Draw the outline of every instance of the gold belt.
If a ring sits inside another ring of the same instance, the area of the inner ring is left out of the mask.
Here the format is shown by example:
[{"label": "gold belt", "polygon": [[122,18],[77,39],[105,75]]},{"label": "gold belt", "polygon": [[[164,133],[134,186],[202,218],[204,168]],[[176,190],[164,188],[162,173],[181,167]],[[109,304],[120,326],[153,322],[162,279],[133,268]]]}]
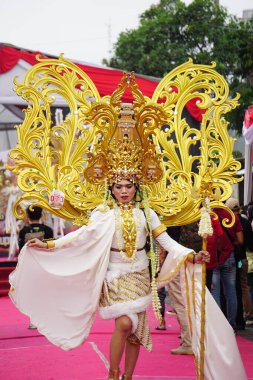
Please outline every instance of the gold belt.
[{"label": "gold belt", "polygon": [[[120,252],[121,250],[114,248],[109,249],[114,252]],[[141,251],[145,249],[145,245],[143,248],[139,249],[136,250],[138,251],[136,252]]]}]

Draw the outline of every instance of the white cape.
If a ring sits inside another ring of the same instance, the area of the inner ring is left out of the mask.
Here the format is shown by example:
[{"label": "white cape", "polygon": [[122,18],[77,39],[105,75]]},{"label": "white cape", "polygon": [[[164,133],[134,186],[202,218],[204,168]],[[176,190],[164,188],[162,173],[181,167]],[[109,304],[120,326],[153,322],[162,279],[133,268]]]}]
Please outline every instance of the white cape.
[{"label": "white cape", "polygon": [[[197,379],[214,380],[221,380],[225,379],[234,380],[248,380],[245,371],[238,348],[234,332],[221,310],[206,287],[205,288],[205,297],[203,297],[203,290],[202,265],[198,264],[194,265],[187,261],[182,266],[182,257],[176,254],[168,255],[163,265],[159,274],[158,281],[160,286],[165,284],[176,274],[175,268],[180,269],[180,281],[185,303],[188,313],[189,324],[192,337],[192,346],[195,356]],[[203,317],[204,323],[204,339],[202,339],[201,332],[201,321]],[[205,307],[203,311],[202,307],[203,298],[205,302]],[[201,350],[201,341],[203,341],[203,347]],[[200,365],[202,360],[203,367]]]},{"label": "white cape", "polygon": [[29,316],[31,320],[37,327],[39,332],[46,336],[48,340],[65,350],[71,349],[80,345],[88,335],[96,314],[102,286],[106,273],[109,261],[110,249],[115,227],[113,212],[98,213],[91,224],[80,228],[80,233],[75,240],[70,242],[63,247],[57,248],[51,251],[31,248],[24,246],[20,253],[17,268],[11,273],[10,278],[11,287],[10,296],[13,301],[20,311]]}]

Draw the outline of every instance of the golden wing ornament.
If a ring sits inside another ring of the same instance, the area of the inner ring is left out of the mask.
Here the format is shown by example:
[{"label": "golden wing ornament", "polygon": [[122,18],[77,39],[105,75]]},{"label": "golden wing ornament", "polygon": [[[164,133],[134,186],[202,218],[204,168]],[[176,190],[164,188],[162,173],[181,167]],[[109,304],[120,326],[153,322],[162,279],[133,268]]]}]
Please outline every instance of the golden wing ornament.
[{"label": "golden wing ornament", "polygon": [[[156,145],[160,147],[164,166],[164,175],[162,181],[150,186],[150,204],[159,214],[163,215],[163,222],[167,225],[181,225],[190,223],[200,219],[200,206],[205,203],[205,199],[209,198],[211,208],[218,207],[224,208],[222,201],[230,197],[232,193],[232,185],[242,180],[235,175],[242,165],[233,158],[234,139],[228,135],[228,123],[225,118],[226,113],[237,106],[239,94],[232,100],[229,96],[229,87],[224,78],[215,71],[215,62],[209,66],[193,64],[192,59],[188,62],[178,67],[161,80],[152,97],[152,102],[161,104],[162,109],[166,114],[166,124],[155,130],[156,134],[155,139]],[[199,128],[192,128],[183,115],[184,109],[189,101],[195,102],[196,106],[204,111]],[[195,148],[195,155],[190,152]]]},{"label": "golden wing ornament", "polygon": [[[124,74],[118,87],[112,95],[101,98],[92,80],[79,68],[74,64],[60,56],[60,59],[39,59],[40,62],[28,71],[22,85],[15,80],[17,94],[23,97],[28,103],[23,124],[17,127],[18,145],[9,152],[14,165],[8,167],[18,175],[18,185],[25,192],[15,207],[16,216],[23,217],[23,212],[19,205],[21,200],[28,199],[60,217],[69,220],[78,225],[87,223],[90,211],[102,203],[107,195],[107,182],[111,183],[125,175],[132,175],[149,192],[149,205],[163,217],[163,223],[169,226],[187,224],[200,218],[200,207],[205,198],[209,197],[211,207],[223,207],[221,202],[231,195],[231,185],[240,180],[235,176],[241,164],[234,160],[232,155],[234,140],[228,134],[225,114],[237,105],[238,96],[234,99],[229,99],[229,88],[223,77],[216,72],[214,63],[210,66],[194,64],[191,60],[172,71],[159,83],[151,99],[141,93],[135,81],[134,73]],[[200,128],[192,128],[184,116],[185,107],[189,101],[195,101],[197,106],[204,111]],[[56,100],[61,101],[68,111],[60,126],[53,122],[52,110]],[[64,194],[64,202],[61,208],[55,209],[50,202],[50,194],[56,190]],[[133,104],[122,104],[122,96],[127,88],[131,89],[134,99]],[[191,154],[192,148],[198,146],[198,154]]]},{"label": "golden wing ornament", "polygon": [[[62,218],[74,221],[78,224],[84,224],[87,220],[87,212],[90,202],[93,206],[100,203],[103,198],[103,186],[94,186],[86,181],[83,177],[83,168],[89,152],[89,147],[98,140],[100,131],[106,129],[111,117],[111,111],[104,99],[104,106],[99,117],[92,118],[93,104],[101,101],[100,96],[92,80],[80,69],[75,65],[61,56],[59,59],[43,59],[28,71],[24,79],[24,84],[19,84],[15,78],[16,93],[29,103],[25,113],[25,118],[22,125],[17,126],[18,142],[17,147],[11,150],[10,156],[15,165],[8,167],[18,175],[18,185],[25,193],[16,205],[15,212],[17,216],[23,217],[23,210],[17,206],[22,200],[26,199],[39,204],[44,208]],[[67,106],[68,114],[61,125],[53,125],[51,107],[54,105],[56,98],[61,101],[63,105]],[[60,209],[52,209],[49,204],[49,197],[54,188],[65,194],[64,206]]]}]

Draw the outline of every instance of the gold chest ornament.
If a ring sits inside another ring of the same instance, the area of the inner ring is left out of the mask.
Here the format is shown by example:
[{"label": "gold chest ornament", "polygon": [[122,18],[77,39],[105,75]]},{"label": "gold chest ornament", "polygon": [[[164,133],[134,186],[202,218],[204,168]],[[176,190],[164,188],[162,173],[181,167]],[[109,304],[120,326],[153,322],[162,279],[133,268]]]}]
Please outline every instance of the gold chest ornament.
[{"label": "gold chest ornament", "polygon": [[[114,206],[115,214],[116,234],[118,247],[120,251],[122,258],[126,261],[133,261],[136,255],[140,232],[140,212],[139,203],[129,202],[131,203],[124,204],[120,203],[119,205],[115,203]],[[134,212],[134,208],[136,205],[136,213],[137,219],[135,222]]]}]

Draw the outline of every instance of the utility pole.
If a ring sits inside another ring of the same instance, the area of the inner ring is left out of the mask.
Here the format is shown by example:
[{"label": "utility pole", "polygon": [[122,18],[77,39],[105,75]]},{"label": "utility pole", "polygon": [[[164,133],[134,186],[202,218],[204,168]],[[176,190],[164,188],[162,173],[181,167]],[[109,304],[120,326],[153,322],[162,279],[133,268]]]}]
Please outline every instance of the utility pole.
[{"label": "utility pole", "polygon": [[108,24],[106,24],[107,26],[107,30],[108,46],[108,53],[109,57],[111,57],[112,51],[112,47],[111,43],[112,45],[111,29],[111,21],[110,18]]}]

